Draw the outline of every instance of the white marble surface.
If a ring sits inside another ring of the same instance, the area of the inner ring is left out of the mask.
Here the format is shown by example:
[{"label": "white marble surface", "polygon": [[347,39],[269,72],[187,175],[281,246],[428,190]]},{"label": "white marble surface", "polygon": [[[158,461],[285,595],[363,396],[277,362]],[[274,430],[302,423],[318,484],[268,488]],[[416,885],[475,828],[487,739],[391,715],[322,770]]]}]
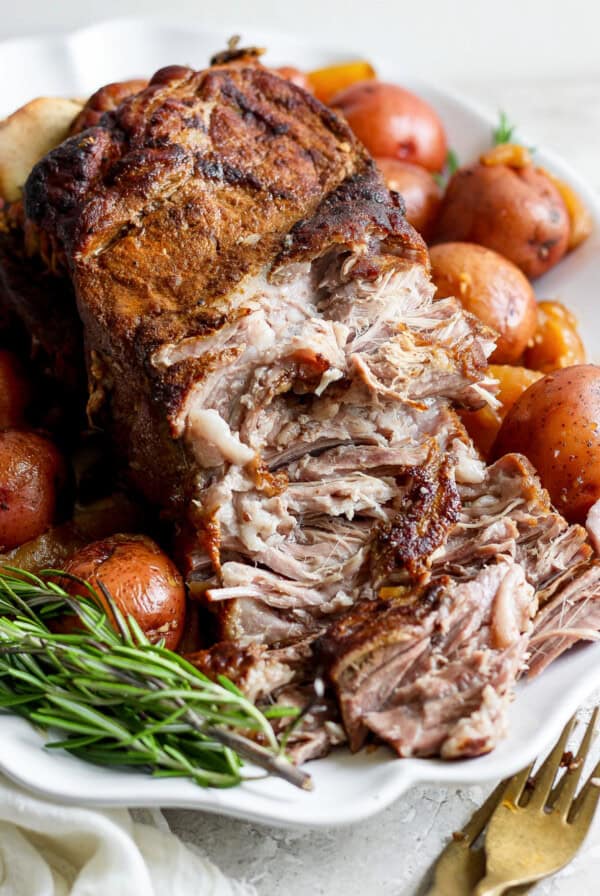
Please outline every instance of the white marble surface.
[{"label": "white marble surface", "polygon": [[[206,852],[228,875],[254,883],[258,895],[313,896],[422,896],[429,886],[431,865],[454,831],[460,830],[494,787],[495,783],[488,786],[469,786],[453,789],[438,787],[415,787],[388,809],[366,822],[348,827],[310,832],[277,829],[209,816],[198,812],[175,810],[164,812],[173,831]],[[573,862],[559,874],[538,884],[531,892],[536,896],[597,896],[600,889],[600,811],[585,844]],[[600,692],[580,711],[581,726],[575,736],[575,746],[590,714],[590,707],[600,701]],[[596,745],[588,766],[598,762],[600,746]]]},{"label": "white marble surface", "polygon": [[[394,40],[414,60],[431,24],[440,52],[432,54],[432,66],[420,68],[424,78],[446,70],[459,80],[453,85],[492,108],[501,108],[526,131],[529,139],[557,150],[600,190],[600,58],[595,50],[598,35],[593,18],[599,7],[575,0],[568,4],[507,1],[509,14],[496,20],[493,41],[478,11],[488,20],[489,5],[476,2],[445,4],[412,4],[413,42],[402,41],[406,19],[395,30],[387,27],[381,49],[391,52]],[[416,896],[422,889],[424,874],[453,830],[459,829],[485,797],[489,788],[478,786],[453,790],[415,787],[390,808],[366,823],[344,829],[313,832],[283,831],[215,817],[196,812],[173,810],[165,813],[174,831],[207,852],[226,873],[254,882],[259,896],[325,894],[329,896]],[[0,18],[0,37],[73,25],[119,13],[140,13],[141,5],[129,0],[105,0],[101,3],[24,0]],[[319,8],[323,27],[314,38],[323,44],[337,36],[338,42],[358,45],[361,32],[371,38],[395,3],[372,3],[370,9],[378,14],[363,23],[356,5],[331,0],[327,5],[307,0],[298,31],[306,33],[312,19],[307,7]],[[600,891],[600,815],[582,852],[568,869],[534,889],[539,896],[592,896]],[[290,6],[259,0],[250,8],[241,2],[188,2],[175,2],[180,14],[193,14],[196,18],[217,15],[217,21],[248,21],[286,27]],[[542,17],[553,26],[536,39],[535,30]],[[165,11],[162,1],[141,4],[146,8]],[[444,54],[440,34],[447,35]],[[485,70],[490,82],[478,77]],[[531,77],[531,70],[544,77]]]},{"label": "white marble surface", "polygon": [[[206,850],[225,872],[254,882],[259,896],[283,893],[287,896],[413,896],[423,893],[424,879],[433,861],[453,831],[459,829],[492,788],[477,786],[452,789],[415,787],[389,809],[367,822],[341,829],[311,832],[283,831],[186,811],[170,811],[165,814],[175,832]],[[560,152],[585,177],[600,190],[600,77],[566,81],[523,79],[518,82],[491,82],[463,80],[453,86],[492,108],[504,109],[512,121],[520,124],[530,140]],[[580,855],[566,870],[534,888],[535,896],[596,896],[600,891],[600,813]]]}]

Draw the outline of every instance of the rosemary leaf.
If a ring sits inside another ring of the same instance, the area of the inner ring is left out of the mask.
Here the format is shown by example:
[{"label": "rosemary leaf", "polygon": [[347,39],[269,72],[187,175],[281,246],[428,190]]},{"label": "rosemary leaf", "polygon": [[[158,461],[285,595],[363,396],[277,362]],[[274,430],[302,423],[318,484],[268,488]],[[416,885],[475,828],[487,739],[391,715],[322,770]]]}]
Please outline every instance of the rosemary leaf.
[{"label": "rosemary leaf", "polygon": [[[242,774],[244,759],[307,790],[312,786],[309,776],[294,767],[284,756],[268,718],[226,677],[213,682],[185,660],[161,645],[151,644],[134,619],[123,616],[102,584],[102,601],[86,582],[89,596],[73,598],[58,583],[69,577],[61,571],[47,570],[37,576],[12,567],[1,567],[0,572],[0,709],[17,713],[38,726],[60,734],[49,740],[48,749],[63,749],[95,764],[144,768],[156,776],[185,776],[202,786],[231,787],[249,777]],[[52,629],[52,620],[68,614],[78,617],[81,632],[64,633]],[[298,714],[296,709],[280,707],[267,711],[273,717]],[[261,745],[247,736],[253,732],[261,736]],[[105,611],[103,600],[116,627]]]},{"label": "rosemary leaf", "polygon": [[501,110],[499,114],[499,122],[497,127],[493,130],[492,135],[494,145],[498,145],[511,142],[513,138],[516,126],[511,124],[505,112]]}]

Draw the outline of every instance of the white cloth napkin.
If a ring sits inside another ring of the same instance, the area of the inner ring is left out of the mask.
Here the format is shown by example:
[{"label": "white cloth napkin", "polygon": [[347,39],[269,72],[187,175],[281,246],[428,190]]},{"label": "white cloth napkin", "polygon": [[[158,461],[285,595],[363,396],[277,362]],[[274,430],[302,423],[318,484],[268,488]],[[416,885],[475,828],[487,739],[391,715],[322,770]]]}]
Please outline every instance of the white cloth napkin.
[{"label": "white cloth napkin", "polygon": [[250,896],[256,892],[253,887],[228,879],[206,858],[187,846],[169,831],[166,821],[159,812],[153,812],[154,824],[137,823],[127,810],[97,810],[56,804],[32,795],[0,776],[0,896],[139,896]]}]

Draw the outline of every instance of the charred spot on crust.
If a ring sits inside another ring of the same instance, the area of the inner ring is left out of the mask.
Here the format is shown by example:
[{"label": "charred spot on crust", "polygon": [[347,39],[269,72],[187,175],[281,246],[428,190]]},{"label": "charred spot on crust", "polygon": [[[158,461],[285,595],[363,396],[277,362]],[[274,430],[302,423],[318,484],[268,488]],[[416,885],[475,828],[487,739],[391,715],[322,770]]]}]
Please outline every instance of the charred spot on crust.
[{"label": "charred spot on crust", "polygon": [[461,502],[448,460],[444,459],[440,462],[418,467],[408,471],[408,489],[392,522],[380,527],[375,537],[371,554],[371,569],[376,582],[383,582],[394,569],[405,568],[410,576],[417,579],[427,573],[431,554],[442,545],[458,519],[461,506]]}]

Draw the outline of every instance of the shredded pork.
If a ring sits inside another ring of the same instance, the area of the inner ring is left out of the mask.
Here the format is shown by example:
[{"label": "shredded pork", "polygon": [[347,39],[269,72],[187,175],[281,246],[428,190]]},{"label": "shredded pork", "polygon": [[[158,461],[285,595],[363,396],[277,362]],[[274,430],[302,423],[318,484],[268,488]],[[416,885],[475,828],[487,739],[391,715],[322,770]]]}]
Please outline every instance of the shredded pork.
[{"label": "shredded pork", "polygon": [[178,66],[159,71],[146,87],[81,122],[93,125],[60,145],[35,167],[24,190],[27,222],[68,269],[86,337],[91,417],[107,427],[133,481],[155,505],[195,534],[188,556],[191,591],[214,615],[219,643],[190,657],[208,675],[228,674],[255,701],[303,706],[304,715],[290,742],[297,761],[314,758],[346,739],[355,750],[370,736],[388,742],[400,756],[472,756],[491,749],[504,732],[507,706],[519,675],[537,671],[578,638],[594,636],[600,624],[600,575],[584,530],[566,523],[552,507],[526,460],[510,455],[485,468],[453,409],[494,404],[494,385],[486,375],[494,335],[451,298],[434,301],[425,245],[406,221],[401,199],[385,189],[373,162],[342,121],[305,92],[238,53],[234,65],[221,60],[202,73]]}]

